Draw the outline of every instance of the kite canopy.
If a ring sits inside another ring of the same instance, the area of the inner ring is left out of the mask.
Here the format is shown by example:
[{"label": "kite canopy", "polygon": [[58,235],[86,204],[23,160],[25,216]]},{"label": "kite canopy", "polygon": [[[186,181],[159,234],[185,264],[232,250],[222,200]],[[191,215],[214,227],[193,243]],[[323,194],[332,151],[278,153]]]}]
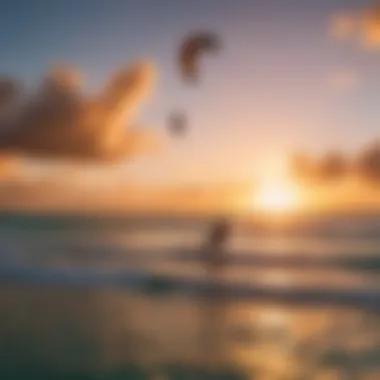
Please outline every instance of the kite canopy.
[{"label": "kite canopy", "polygon": [[172,114],[171,114],[169,118],[169,125],[168,125],[170,133],[174,135],[181,135],[185,133],[187,128],[187,119],[185,114],[183,113],[177,112]]},{"label": "kite canopy", "polygon": [[[220,44],[218,36],[216,34],[208,32],[200,32],[196,33],[193,33],[184,38],[180,46],[178,54],[178,64],[181,77],[185,82],[194,84],[198,83],[200,76],[200,69],[199,61],[202,55],[208,52],[210,53],[217,52],[220,48]],[[168,116],[168,125],[169,133],[175,136],[182,136],[187,132],[188,126],[187,116],[185,112],[177,111]]]},{"label": "kite canopy", "polygon": [[185,81],[193,83],[199,81],[199,62],[200,56],[206,52],[215,52],[219,50],[220,46],[219,38],[215,34],[207,32],[198,33],[192,34],[185,38],[181,45],[179,53],[179,60],[180,72]]}]

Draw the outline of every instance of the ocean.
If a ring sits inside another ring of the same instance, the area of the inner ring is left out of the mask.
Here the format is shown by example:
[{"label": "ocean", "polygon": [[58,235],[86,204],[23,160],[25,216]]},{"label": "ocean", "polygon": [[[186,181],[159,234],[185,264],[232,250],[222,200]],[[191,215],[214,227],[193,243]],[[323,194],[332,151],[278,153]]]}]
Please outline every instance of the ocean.
[{"label": "ocean", "polygon": [[204,218],[155,217],[63,216],[1,214],[0,222],[0,379],[7,379],[246,379],[380,379],[380,216],[319,217],[300,219],[296,222],[266,223],[259,220],[233,220],[233,235],[225,248],[226,266],[216,272],[210,271],[203,261],[204,244],[211,220]]}]

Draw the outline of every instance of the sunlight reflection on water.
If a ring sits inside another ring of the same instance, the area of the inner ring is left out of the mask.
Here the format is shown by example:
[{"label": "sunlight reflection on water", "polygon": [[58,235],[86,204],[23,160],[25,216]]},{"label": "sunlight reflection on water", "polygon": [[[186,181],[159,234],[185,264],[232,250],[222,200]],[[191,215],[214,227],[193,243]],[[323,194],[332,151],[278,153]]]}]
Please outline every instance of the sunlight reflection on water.
[{"label": "sunlight reflection on water", "polygon": [[[243,369],[248,378],[269,379],[342,379],[349,374],[358,379],[377,378],[380,368],[380,311],[355,307],[307,306],[294,306],[254,300],[240,301],[225,297],[212,299],[202,295],[190,298],[178,295],[135,293],[125,290],[113,290],[105,285],[98,290],[82,286],[12,285],[0,285],[0,370],[52,366],[60,371],[109,370],[137,364],[155,376],[172,379],[165,368],[168,363],[195,368],[200,365]],[[110,273],[123,268],[138,267],[151,272],[193,278],[205,278],[206,272],[202,261],[150,260],[149,255],[161,255],[173,249],[198,249],[204,238],[198,228],[181,231],[141,229],[133,232],[127,229],[109,230],[76,229],[67,227],[48,231],[44,229],[0,229],[0,248],[2,265],[12,262],[19,266],[38,268],[42,271],[52,268],[63,268],[69,273],[79,268]],[[323,268],[262,268],[252,265],[226,267],[220,276],[227,282],[257,284],[281,289],[287,287],[317,289],[363,289],[380,290],[380,280],[377,272]],[[352,242],[306,237],[248,237],[236,236],[231,243],[232,255],[240,257],[254,251],[282,256],[296,255],[300,252],[310,256],[335,254],[344,257],[349,253],[360,257],[369,253],[375,257],[379,256],[380,245],[373,241],[360,239]],[[132,259],[134,253],[140,260]]]}]

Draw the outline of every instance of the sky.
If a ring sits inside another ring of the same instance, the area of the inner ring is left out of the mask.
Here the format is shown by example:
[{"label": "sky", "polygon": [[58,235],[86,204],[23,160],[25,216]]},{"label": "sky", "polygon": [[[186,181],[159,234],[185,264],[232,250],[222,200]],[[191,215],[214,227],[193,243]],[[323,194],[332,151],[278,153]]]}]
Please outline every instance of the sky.
[{"label": "sky", "polygon": [[[380,94],[379,51],[368,52],[352,41],[336,41],[331,35],[331,17],[337,12],[368,6],[369,1],[355,0],[304,1],[300,0],[196,0],[185,2],[170,0],[67,0],[63,3],[44,0],[24,1],[1,1],[0,14],[0,72],[17,78],[34,87],[48,67],[55,62],[68,62],[84,72],[87,91],[95,91],[112,71],[136,59],[149,59],[156,65],[158,81],[152,97],[145,105],[140,120],[166,141],[165,151],[159,155],[137,158],[118,166],[117,170],[109,170],[107,175],[131,181],[168,184],[174,183],[249,182],[266,175],[283,164],[283,158],[296,149],[318,154],[328,149],[339,148],[352,153],[378,136],[379,115],[377,101]],[[218,34],[224,46],[218,55],[205,57],[202,61],[202,82],[196,87],[186,86],[179,74],[176,59],[178,45],[189,32],[205,28]],[[184,110],[188,116],[190,128],[186,138],[172,140],[167,132],[167,117],[174,110]],[[44,166],[26,163],[23,170],[27,173],[40,173]]]}]

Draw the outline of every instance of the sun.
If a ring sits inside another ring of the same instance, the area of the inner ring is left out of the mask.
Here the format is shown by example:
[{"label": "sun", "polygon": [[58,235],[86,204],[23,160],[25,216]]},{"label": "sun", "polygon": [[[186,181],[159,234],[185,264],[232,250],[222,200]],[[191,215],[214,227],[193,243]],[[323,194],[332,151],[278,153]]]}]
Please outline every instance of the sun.
[{"label": "sun", "polygon": [[257,190],[253,198],[253,204],[254,208],[260,211],[268,213],[286,213],[295,211],[301,206],[301,197],[299,191],[293,184],[280,181],[269,181],[261,184]]}]

